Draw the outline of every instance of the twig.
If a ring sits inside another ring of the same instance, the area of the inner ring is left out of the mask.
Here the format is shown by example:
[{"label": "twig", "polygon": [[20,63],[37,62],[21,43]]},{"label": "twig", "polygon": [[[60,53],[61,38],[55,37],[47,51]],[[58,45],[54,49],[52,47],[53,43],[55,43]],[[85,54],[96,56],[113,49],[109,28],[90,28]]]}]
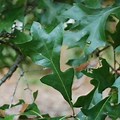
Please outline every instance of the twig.
[{"label": "twig", "polygon": [[0,79],[0,86],[9,78],[11,77],[18,67],[20,63],[21,63],[24,58],[24,57],[20,50],[15,44],[2,40],[0,40],[0,44],[3,45],[9,46],[9,47],[13,48],[16,52],[17,54],[18,52],[18,57],[17,57],[15,62],[14,63],[10,68],[8,72],[3,76],[4,77]]},{"label": "twig", "polygon": [[11,102],[10,103],[9,108],[11,108],[14,98],[16,92],[19,82],[24,75],[24,71],[21,70],[20,76],[19,77],[16,83],[16,84],[13,94],[11,98]]},{"label": "twig", "polygon": [[93,55],[94,54],[98,57],[99,57],[101,52],[102,52],[110,47],[110,45],[108,45],[106,46],[100,50],[101,49],[95,49],[97,50],[93,51]]},{"label": "twig", "polygon": [[11,77],[16,70],[23,59],[23,58],[24,57],[19,55],[16,60],[14,64],[12,65],[7,73],[7,74],[4,75],[3,78],[0,79],[0,86],[9,78]]},{"label": "twig", "polygon": [[26,85],[27,87],[23,90],[29,90],[32,94],[32,91],[29,86],[28,81],[25,77],[24,75],[24,80],[26,81]]},{"label": "twig", "polygon": [[23,78],[26,82],[26,86],[28,86],[23,90],[26,90],[30,91],[30,94],[32,102],[35,101],[33,99],[32,90],[30,88],[28,81],[24,75]]},{"label": "twig", "polygon": [[43,69],[34,69],[32,70],[27,70],[23,71],[26,73],[33,72],[41,71]]}]

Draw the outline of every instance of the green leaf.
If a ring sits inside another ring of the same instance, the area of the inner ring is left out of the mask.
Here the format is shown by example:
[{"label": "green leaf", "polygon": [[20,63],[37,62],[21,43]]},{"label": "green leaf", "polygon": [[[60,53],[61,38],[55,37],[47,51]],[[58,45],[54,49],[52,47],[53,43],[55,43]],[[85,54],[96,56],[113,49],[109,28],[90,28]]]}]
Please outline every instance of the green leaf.
[{"label": "green leaf", "polygon": [[110,67],[108,63],[107,63],[105,59],[103,59],[102,62],[102,67],[101,67],[97,69],[93,69],[92,73],[88,73],[84,71],[83,73],[90,77],[94,78],[93,79],[91,82],[94,86],[98,87],[98,91],[101,93],[103,93],[101,92],[107,88],[112,86],[115,80],[115,79],[114,75],[110,72]]},{"label": "green leaf", "polygon": [[99,102],[102,100],[102,94],[98,93],[98,89],[94,88],[90,93],[84,96],[81,96],[79,97],[74,105],[74,107],[81,107],[85,109],[86,109],[90,108],[94,106]]},{"label": "green leaf", "polygon": [[109,105],[110,106],[109,102],[110,98],[109,96],[108,98],[106,98],[101,101],[95,106],[92,108],[88,110],[86,109],[82,109],[82,111],[88,118],[88,120],[104,120],[106,118],[108,110],[107,111],[108,107],[110,109]]},{"label": "green leaf", "polygon": [[[111,14],[116,14],[120,9],[120,7],[110,7],[102,9],[97,9],[95,10],[87,7],[81,4],[79,5],[75,4],[73,7],[66,11],[62,14],[66,19],[69,18],[76,20],[76,24],[78,21],[78,25],[80,26],[78,30],[77,34],[79,34],[79,37],[77,37],[76,42],[78,42],[78,44],[82,37],[83,37],[87,35],[89,35],[87,39],[85,40],[86,44],[89,43],[89,45],[86,50],[87,53],[91,53],[97,48],[103,46],[107,43],[105,32],[105,28],[106,22],[108,18]],[[73,14],[76,13],[78,14]]]},{"label": "green leaf", "polygon": [[[25,103],[24,100],[20,99],[18,103],[10,105],[12,106],[10,107],[14,107],[22,104]],[[0,106],[0,109],[5,110],[9,108],[9,104],[5,104],[2,106]]]},{"label": "green leaf", "polygon": [[[86,51],[86,49],[88,45],[87,46],[85,39],[89,36],[87,35],[83,37],[82,37],[80,41],[78,41],[80,36],[79,32],[74,32],[66,31],[64,35],[64,43],[62,43],[66,45],[70,47],[69,48],[70,50],[73,46],[75,50],[75,53],[73,54],[78,53],[78,55],[77,55],[73,58],[72,58],[69,60],[68,60],[67,64],[72,66],[75,67],[80,65],[86,62],[87,62],[88,58],[88,56],[85,51]],[[73,49],[72,51],[74,51]],[[76,42],[77,41],[79,42]]]},{"label": "green leaf", "polygon": [[77,59],[71,59],[66,63],[69,65],[76,67],[77,66],[81,66],[79,65],[83,64],[87,62],[89,57],[87,56],[89,55],[80,55],[82,56]]},{"label": "green leaf", "polygon": [[29,105],[23,114],[24,115],[28,116],[29,118],[29,114],[30,115],[40,116],[40,111],[38,107],[35,103],[33,103]]},{"label": "green leaf", "polygon": [[120,104],[114,106],[112,106],[112,109],[108,109],[108,115],[111,119],[112,117],[112,120],[118,120],[116,119],[120,118]]},{"label": "green leaf", "polygon": [[35,101],[38,95],[38,90],[34,92],[33,95],[34,101]]},{"label": "green leaf", "polygon": [[[37,63],[41,65],[43,65],[43,64],[47,67],[48,64],[48,67],[52,68],[53,72],[53,74],[51,74],[42,78],[41,81],[46,84],[53,87],[54,88],[60,92],[68,103],[71,104],[71,88],[73,80],[74,73],[72,68],[64,72],[61,72],[60,67],[60,62],[59,64],[60,58],[60,53],[62,42],[63,33],[63,29],[61,25],[57,27],[48,35],[42,30],[43,29],[38,28],[38,24],[36,23],[34,23],[31,30],[32,30],[33,38],[33,39],[37,39],[41,40],[41,45],[44,45],[40,47],[44,50],[42,50],[41,53],[44,58],[39,60]],[[43,36],[40,36],[41,35]]]},{"label": "green leaf", "polygon": [[23,32],[21,32],[17,30],[13,33],[13,38],[11,39],[10,40],[16,44],[22,44],[28,42],[32,40],[32,37],[30,35]]},{"label": "green leaf", "polygon": [[0,14],[2,14],[2,17],[0,17],[0,24],[1,28],[0,26],[0,32],[4,30],[8,32],[11,32],[12,24],[13,26],[14,21],[18,19],[19,20],[21,20],[24,14],[23,13],[23,8],[14,8],[12,5],[9,10],[8,8],[6,13],[6,11],[4,11]]},{"label": "green leaf", "polygon": [[77,118],[80,118],[77,120],[88,120],[88,117],[86,115],[85,116],[81,110],[77,115]]},{"label": "green leaf", "polygon": [[[19,45],[23,52],[24,53],[32,58],[32,59],[36,64],[41,65],[45,67],[52,68],[54,67],[52,63],[51,65],[52,61],[53,63],[55,62],[57,66],[58,69],[60,69],[59,60],[60,56],[60,52],[62,43],[63,35],[63,29],[62,24],[61,24],[54,29],[51,33],[47,34],[40,24],[36,22],[34,22],[31,28],[31,33],[33,38],[30,42],[25,44]],[[26,47],[27,45],[27,49]]]},{"label": "green leaf", "polygon": [[[88,37],[88,35],[85,35],[85,36],[81,38],[81,36],[80,31],[74,31],[76,32],[72,31],[65,31],[64,36],[64,44],[69,46],[69,48],[74,47],[81,47],[79,48],[84,49],[86,46],[86,40]],[[81,40],[80,41],[80,39],[81,39]],[[68,43],[68,41],[69,41],[69,42]]]},{"label": "green leaf", "polygon": [[9,115],[11,116],[7,116],[3,119],[6,120],[14,120],[15,115],[14,117],[14,115]]},{"label": "green leaf", "polygon": [[[33,42],[37,45],[35,46],[31,45],[35,48],[32,49],[37,53],[39,53],[39,55],[37,59],[35,59],[35,62],[40,65],[51,68],[54,68],[54,64],[52,63],[55,63],[58,70],[59,68],[60,70],[60,63],[59,65],[60,56],[60,52],[62,43],[63,35],[63,30],[62,25],[57,26],[52,32],[48,34],[43,30],[41,25],[39,23],[35,22],[34,22],[31,28],[31,33],[33,37],[33,39],[32,44]],[[37,51],[38,50],[40,51]]]},{"label": "green leaf", "polygon": [[74,72],[73,69],[70,69],[64,72],[62,72],[58,70],[54,71],[56,73],[48,75],[42,78],[41,81],[46,84],[53,87],[54,88],[60,92],[63,96],[66,101],[72,106],[71,100],[72,100],[71,96],[72,94],[71,89],[73,81],[73,78],[74,74],[73,76]]},{"label": "green leaf", "polygon": [[118,77],[115,81],[113,85],[112,86],[117,88],[118,90],[118,103],[120,103],[120,77]]},{"label": "green leaf", "polygon": [[111,35],[114,42],[113,47],[114,45],[114,48],[118,47],[120,44],[120,40],[119,36],[120,32],[120,22],[117,23],[119,24],[117,24],[115,33],[114,33]]},{"label": "green leaf", "polygon": [[110,101],[112,105],[114,105],[118,104],[118,99],[119,95],[118,97],[119,91],[118,93],[118,88],[114,87],[112,87],[110,92],[111,100],[112,101]]},{"label": "green leaf", "polygon": [[96,8],[100,8],[101,6],[101,0],[84,0],[85,5],[89,6],[87,7]]},{"label": "green leaf", "polygon": [[0,107],[0,109],[5,110],[9,108],[9,104],[4,104],[4,105]]},{"label": "green leaf", "polygon": [[120,44],[115,50],[115,52],[119,54],[120,52]]},{"label": "green leaf", "polygon": [[[41,65],[45,67],[50,68],[53,70],[53,73],[42,78],[41,81],[46,84],[53,87],[54,88],[60,92],[68,103],[72,106],[71,99],[71,89],[73,81],[74,74],[74,70],[72,69],[66,70],[68,71],[62,72],[60,69],[60,56],[61,48],[63,40],[63,25],[61,24],[59,25],[50,33],[49,34],[45,32],[45,31],[39,23],[35,22],[34,22],[31,28],[31,33],[33,38],[32,41],[26,44],[19,45],[24,53],[32,58],[32,59],[36,64]],[[27,49],[26,47],[27,45]]]},{"label": "green leaf", "polygon": [[64,12],[66,9],[70,8],[70,5],[68,4],[58,2],[54,2],[50,0],[41,0],[41,7],[46,10],[47,11],[45,11],[41,14],[40,21],[41,24],[45,24],[46,26],[50,28],[51,27],[55,27],[55,25],[56,25],[61,21],[60,14]]}]

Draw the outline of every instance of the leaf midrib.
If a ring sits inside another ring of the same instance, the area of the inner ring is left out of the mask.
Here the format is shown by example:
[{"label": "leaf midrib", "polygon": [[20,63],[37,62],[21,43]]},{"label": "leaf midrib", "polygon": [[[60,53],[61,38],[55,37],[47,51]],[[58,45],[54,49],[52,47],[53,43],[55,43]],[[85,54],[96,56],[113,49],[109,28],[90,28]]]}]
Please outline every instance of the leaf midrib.
[{"label": "leaf midrib", "polygon": [[[63,88],[68,98],[70,106],[72,107],[72,104],[66,89],[61,77],[59,74],[59,73],[56,68],[56,66],[55,66],[51,56],[49,55],[49,51],[46,45],[46,44],[42,38],[42,41],[44,45],[48,55],[50,59],[52,65],[54,69],[54,70],[56,73],[60,81],[63,86]],[[38,35],[39,35],[39,34],[38,33]],[[54,49],[54,46],[53,47]],[[53,50],[52,51],[53,53]]]},{"label": "leaf midrib", "polygon": [[[111,12],[113,12],[114,10],[120,9],[120,6],[114,8],[112,8],[104,12],[99,13],[101,14],[95,15],[95,16],[98,16],[98,17],[96,17],[96,19],[85,27],[88,27],[91,26],[95,21],[98,21],[98,19],[102,19],[103,17],[106,17],[107,13],[109,16]],[[93,15],[88,15],[88,16],[93,16]],[[99,17],[100,15],[101,17]],[[98,17],[99,17],[99,18]],[[101,20],[100,21],[101,21]]]},{"label": "leaf midrib", "polygon": [[104,108],[106,104],[110,98],[111,96],[108,97],[108,98],[102,106],[100,110],[95,118],[95,120],[98,120],[97,117],[98,119],[101,112]]}]

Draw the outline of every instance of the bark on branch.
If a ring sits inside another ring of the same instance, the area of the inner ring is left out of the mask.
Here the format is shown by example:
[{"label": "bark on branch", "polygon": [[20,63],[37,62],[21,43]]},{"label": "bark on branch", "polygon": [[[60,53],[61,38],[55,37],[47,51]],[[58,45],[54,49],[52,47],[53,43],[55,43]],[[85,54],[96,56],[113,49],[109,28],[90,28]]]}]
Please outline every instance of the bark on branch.
[{"label": "bark on branch", "polygon": [[4,77],[0,79],[0,86],[9,78],[10,78],[19,66],[22,61],[24,58],[24,57],[20,50],[16,45],[6,41],[2,40],[0,40],[0,45],[5,45],[10,47],[14,49],[18,55],[14,63],[10,68],[8,72],[3,76]]}]

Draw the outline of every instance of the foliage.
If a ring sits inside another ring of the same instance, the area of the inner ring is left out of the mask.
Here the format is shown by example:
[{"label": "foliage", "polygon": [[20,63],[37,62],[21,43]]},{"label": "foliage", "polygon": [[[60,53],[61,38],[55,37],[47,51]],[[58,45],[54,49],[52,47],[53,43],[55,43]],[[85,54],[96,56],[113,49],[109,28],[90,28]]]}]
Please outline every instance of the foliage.
[{"label": "foliage", "polygon": [[[23,106],[22,112],[20,114],[19,119],[27,119],[31,116],[35,116],[34,119],[49,120],[63,120],[69,118],[84,120],[103,120],[108,117],[114,120],[120,117],[119,113],[120,109],[120,71],[119,73],[120,63],[119,59],[120,51],[120,44],[119,40],[120,28],[120,5],[118,0],[113,1],[110,5],[106,6],[105,4],[105,0],[67,0],[63,1],[55,0],[13,0],[9,1],[1,0],[0,3],[0,51],[1,49],[0,58],[0,64],[2,68],[5,66],[11,66],[7,60],[12,61],[14,67],[10,69],[9,73],[5,79],[1,80],[1,84],[6,81],[6,78],[10,78],[12,74],[16,69],[22,60],[26,59],[28,57],[36,64],[44,67],[53,71],[40,79],[41,82],[47,85],[52,87],[61,93],[63,97],[69,104],[73,112],[73,114],[69,116],[60,116],[53,118],[48,115],[42,115],[39,109],[35,103],[35,100],[38,94],[38,91],[34,92],[33,95],[34,102],[31,104],[27,104],[22,100],[17,104],[11,106],[14,107],[17,105],[22,104]],[[94,87],[94,89],[84,96],[80,96],[77,101],[73,104],[72,97],[72,88],[74,77],[78,74],[83,74],[88,76],[92,78],[91,83]],[[68,60],[67,64],[68,64],[72,67],[62,72],[60,63],[61,55],[60,57],[62,45],[67,45],[69,49],[74,48],[79,48],[80,55],[74,58]],[[112,63],[108,62],[110,58],[105,58],[100,54],[103,52],[107,54],[106,50],[112,47],[114,55]],[[0,116],[7,120],[12,120],[15,115],[8,116],[4,114],[4,110],[8,109],[9,105],[5,105],[0,107]],[[96,59],[101,62],[101,66],[97,68],[93,65],[89,64]],[[110,92],[107,98],[103,98],[103,91],[107,89],[110,88]],[[86,68],[85,68],[80,71],[76,68],[86,63],[87,64]],[[74,112],[74,107],[80,108],[80,113],[76,115]],[[17,57],[19,55],[23,57],[17,63]],[[13,61],[16,59],[15,64]]]}]

